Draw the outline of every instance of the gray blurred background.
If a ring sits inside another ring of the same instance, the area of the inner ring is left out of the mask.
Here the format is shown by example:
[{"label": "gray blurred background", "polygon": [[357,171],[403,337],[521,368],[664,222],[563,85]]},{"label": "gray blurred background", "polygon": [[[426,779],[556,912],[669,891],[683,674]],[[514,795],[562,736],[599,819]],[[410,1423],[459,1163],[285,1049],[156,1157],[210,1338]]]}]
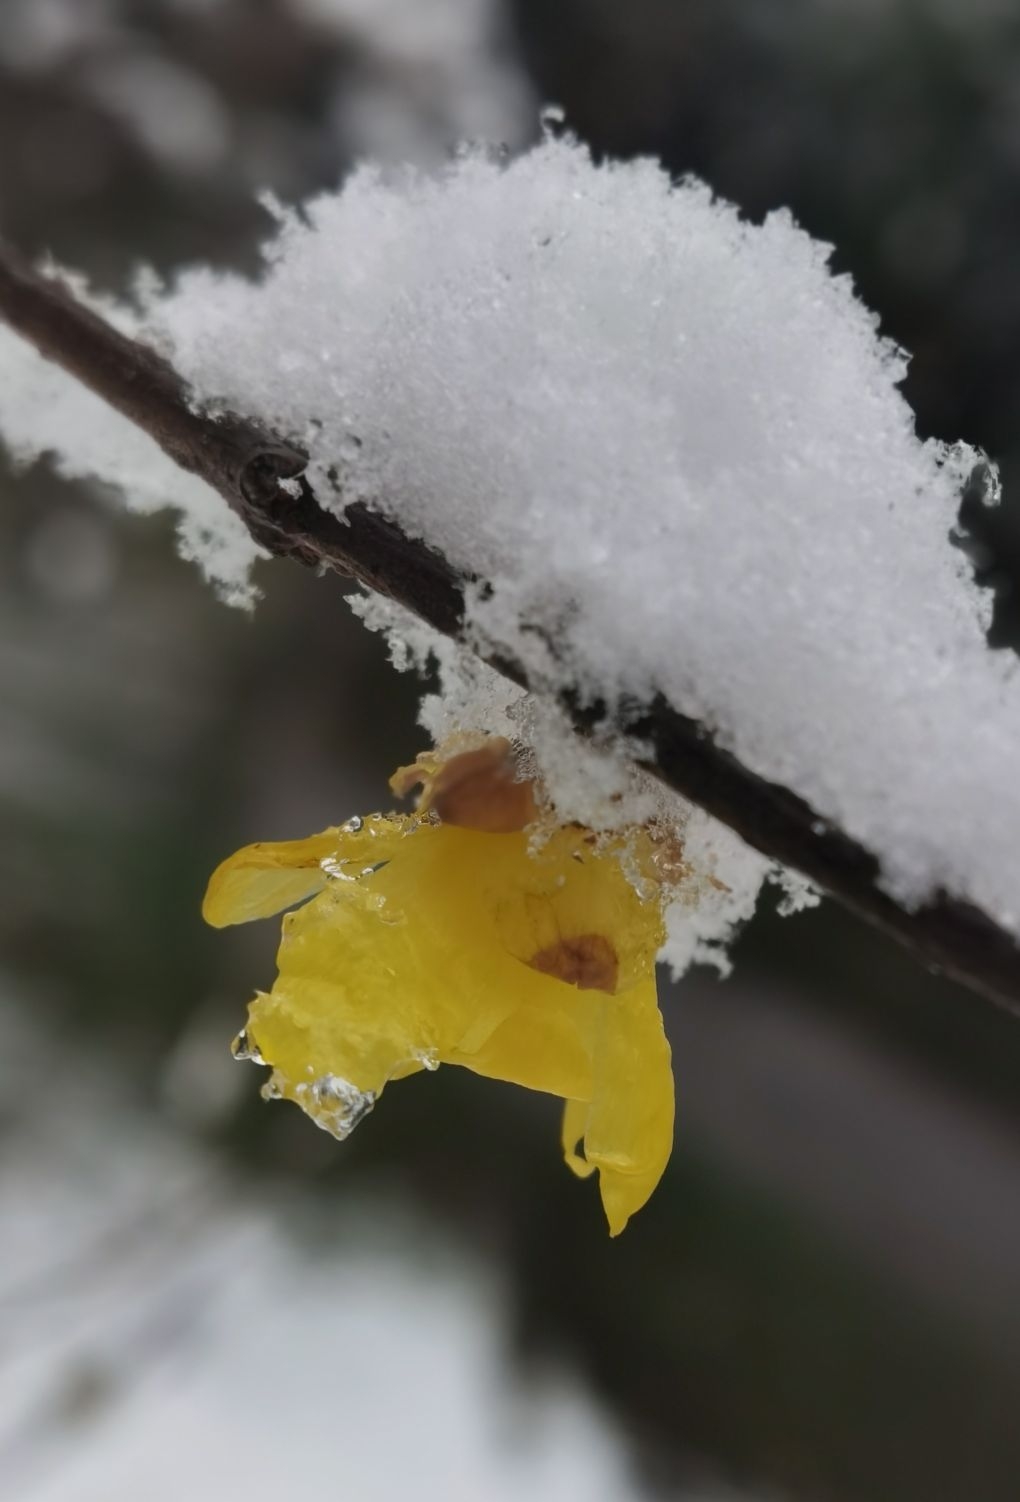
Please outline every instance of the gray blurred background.
[{"label": "gray blurred background", "polygon": [[[787,920],[762,911],[736,946],[732,980],[700,972],[663,996],[678,1078],[678,1146],[663,1186],[619,1242],[607,1241],[595,1192],[569,1178],[558,1159],[556,1103],[447,1069],[406,1082],[342,1148],[290,1108],[259,1102],[259,1073],[228,1056],[250,992],[271,979],[274,924],[213,935],[197,915],[208,871],[249,839],[294,837],[388,803],[387,774],[421,748],[416,690],[346,611],[341,582],[265,564],[254,618],[224,608],[173,550],[171,519],[128,517],[102,489],[71,489],[41,464],[25,475],[0,470],[0,1496],[21,1502],[299,1495],[440,1498],[787,1498],[834,1502],[1014,1502],[1020,1490],[1020,1025],[931,975],[830,906]],[[289,202],[333,184],[359,155],[438,160],[463,137],[526,145],[550,101],[597,153],[659,155],[677,175],[693,170],[756,218],[780,204],[826,241],[892,336],[915,354],[906,386],[922,432],[982,444],[1003,466],[1005,506],[962,516],[961,539],[996,594],[994,645],[1020,642],[1020,11],[1005,0],[295,0],[0,0],[0,231],[29,253],[48,251],[120,292],[141,260],[166,272],[194,260],[253,269],[267,222],[253,195],[266,186]]]}]

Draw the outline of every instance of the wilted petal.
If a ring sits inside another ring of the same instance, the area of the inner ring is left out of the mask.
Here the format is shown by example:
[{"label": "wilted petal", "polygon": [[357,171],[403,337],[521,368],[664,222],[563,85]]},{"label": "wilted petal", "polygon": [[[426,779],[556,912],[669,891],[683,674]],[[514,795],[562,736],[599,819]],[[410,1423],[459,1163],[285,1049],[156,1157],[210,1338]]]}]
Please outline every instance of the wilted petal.
[{"label": "wilted petal", "polygon": [[[475,743],[462,746],[447,756],[440,749],[420,754],[413,765],[399,768],[390,781],[391,789],[402,798],[420,784],[419,810],[432,810],[444,824],[490,833],[519,833],[538,818],[539,811],[534,780],[521,775],[512,743],[503,737],[488,736]],[[455,737],[449,748],[459,744]]]}]

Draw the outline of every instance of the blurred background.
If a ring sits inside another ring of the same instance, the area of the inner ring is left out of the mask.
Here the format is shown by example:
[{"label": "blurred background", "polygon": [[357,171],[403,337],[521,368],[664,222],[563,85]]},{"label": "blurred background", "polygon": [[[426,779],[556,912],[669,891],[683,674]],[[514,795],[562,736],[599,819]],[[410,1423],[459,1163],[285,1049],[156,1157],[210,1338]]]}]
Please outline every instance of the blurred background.
[{"label": "blurred background", "polygon": [[[260,1074],[228,1053],[252,989],[271,980],[275,925],[211,934],[197,915],[206,877],[219,858],[250,839],[294,837],[388,803],[387,774],[421,748],[414,683],[396,674],[344,605],[342,585],[281,563],[263,566],[256,615],[227,610],[174,553],[171,520],[127,517],[102,489],[71,489],[42,466],[0,475],[0,1498],[29,1502],[307,1495],[463,1499],[795,1499],[830,1502],[1016,1502],[1020,1457],[1020,1023],[934,977],[829,905],[789,920],[763,910],[736,946],[731,980],[698,971],[663,996],[678,1081],[678,1144],[663,1186],[619,1242],[608,1242],[594,1189],[571,1180],[558,1160],[556,1103],[448,1069],[410,1079],[341,1147],[290,1107],[259,1101]],[[890,335],[915,354],[906,386],[922,432],[982,444],[1003,466],[1003,510],[968,509],[960,536],[996,596],[993,647],[1020,646],[1020,11],[1007,0],[282,0],[0,0],[0,230],[28,253],[49,252],[120,292],[141,260],[168,272],[192,260],[253,269],[267,222],[253,195],[266,186],[289,202],[335,183],[358,156],[438,160],[464,137],[526,146],[551,101],[597,153],[658,155],[676,175],[695,171],[756,218],[782,204],[835,251]]]}]

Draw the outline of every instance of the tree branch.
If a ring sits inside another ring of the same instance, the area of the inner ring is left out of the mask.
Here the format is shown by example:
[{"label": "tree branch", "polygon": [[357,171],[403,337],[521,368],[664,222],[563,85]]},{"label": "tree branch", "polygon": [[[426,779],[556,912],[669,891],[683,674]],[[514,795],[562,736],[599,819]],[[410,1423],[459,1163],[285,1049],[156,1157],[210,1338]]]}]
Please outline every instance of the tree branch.
[{"label": "tree branch", "polygon": [[[0,316],[28,341],[153,437],[173,460],[217,489],[267,551],[312,566],[326,565],[399,602],[442,633],[459,638],[464,626],[466,584],[444,557],[360,502],[349,507],[342,520],[319,506],[304,475],[306,455],[253,421],[231,414],[211,416],[192,410],[184,381],[157,352],[125,336],[76,300],[58,279],[40,274],[0,245]],[[976,907],[941,894],[916,912],[902,907],[882,890],[877,857],[819,816],[796,793],[756,776],[715,743],[710,729],[682,715],[660,696],[650,704],[637,706],[617,728],[638,738],[652,749],[644,765],[665,783],[731,827],[760,852],[798,870],[834,898],[904,943],[923,964],[943,970],[965,985],[1020,1013],[1020,950],[1015,939]],[[581,734],[605,725],[605,710],[566,693],[562,703]],[[500,655],[491,664],[524,687],[530,687],[526,666]],[[299,492],[280,487],[280,479],[297,479]]]}]

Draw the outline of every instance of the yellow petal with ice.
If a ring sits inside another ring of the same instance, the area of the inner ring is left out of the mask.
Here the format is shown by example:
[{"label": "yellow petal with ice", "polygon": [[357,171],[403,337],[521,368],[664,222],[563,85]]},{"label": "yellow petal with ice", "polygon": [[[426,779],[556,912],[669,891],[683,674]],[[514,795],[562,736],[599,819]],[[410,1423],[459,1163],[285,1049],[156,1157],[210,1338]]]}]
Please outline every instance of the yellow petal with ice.
[{"label": "yellow petal with ice", "polygon": [[388,817],[375,815],[293,842],[260,842],[243,848],[221,863],[209,881],[202,909],[204,920],[216,928],[247,922],[274,914],[322,890],[331,876],[389,859],[413,820],[399,816]]},{"label": "yellow petal with ice", "polygon": [[[562,1094],[560,1079],[575,1086],[582,1075],[591,1088],[577,992],[531,970],[501,943],[497,920],[507,886],[532,873],[525,836],[494,838],[474,831],[425,824],[402,843],[398,858],[349,882],[331,882],[313,901],[285,918],[274,991],[252,1004],[250,1031],[263,1055],[292,1085],[327,1074],[342,1076],[363,1091],[376,1092],[418,1058],[456,1063],[503,1078],[527,1075]],[[539,1022],[527,1066],[528,1047],[507,1037],[505,1053],[485,1046],[514,1011],[531,1006]]]},{"label": "yellow petal with ice", "polygon": [[[307,904],[285,916],[274,990],[254,1000],[247,1035],[273,1070],[275,1087],[334,1130],[339,1090],[375,1099],[390,1081],[444,1062],[566,1099],[564,1143],[568,1163],[581,1177],[599,1169],[601,1194],[613,1235],[652,1193],[668,1158],[672,1135],[672,1078],[655,992],[654,959],[663,934],[659,904],[639,898],[614,851],[597,847],[591,835],[577,827],[560,828],[534,849],[526,832],[494,834],[437,823],[381,818],[291,844],[253,846],[224,863],[211,882],[206,911],[212,923],[244,921],[314,894]],[[583,1136],[584,1158],[574,1151]]]}]

